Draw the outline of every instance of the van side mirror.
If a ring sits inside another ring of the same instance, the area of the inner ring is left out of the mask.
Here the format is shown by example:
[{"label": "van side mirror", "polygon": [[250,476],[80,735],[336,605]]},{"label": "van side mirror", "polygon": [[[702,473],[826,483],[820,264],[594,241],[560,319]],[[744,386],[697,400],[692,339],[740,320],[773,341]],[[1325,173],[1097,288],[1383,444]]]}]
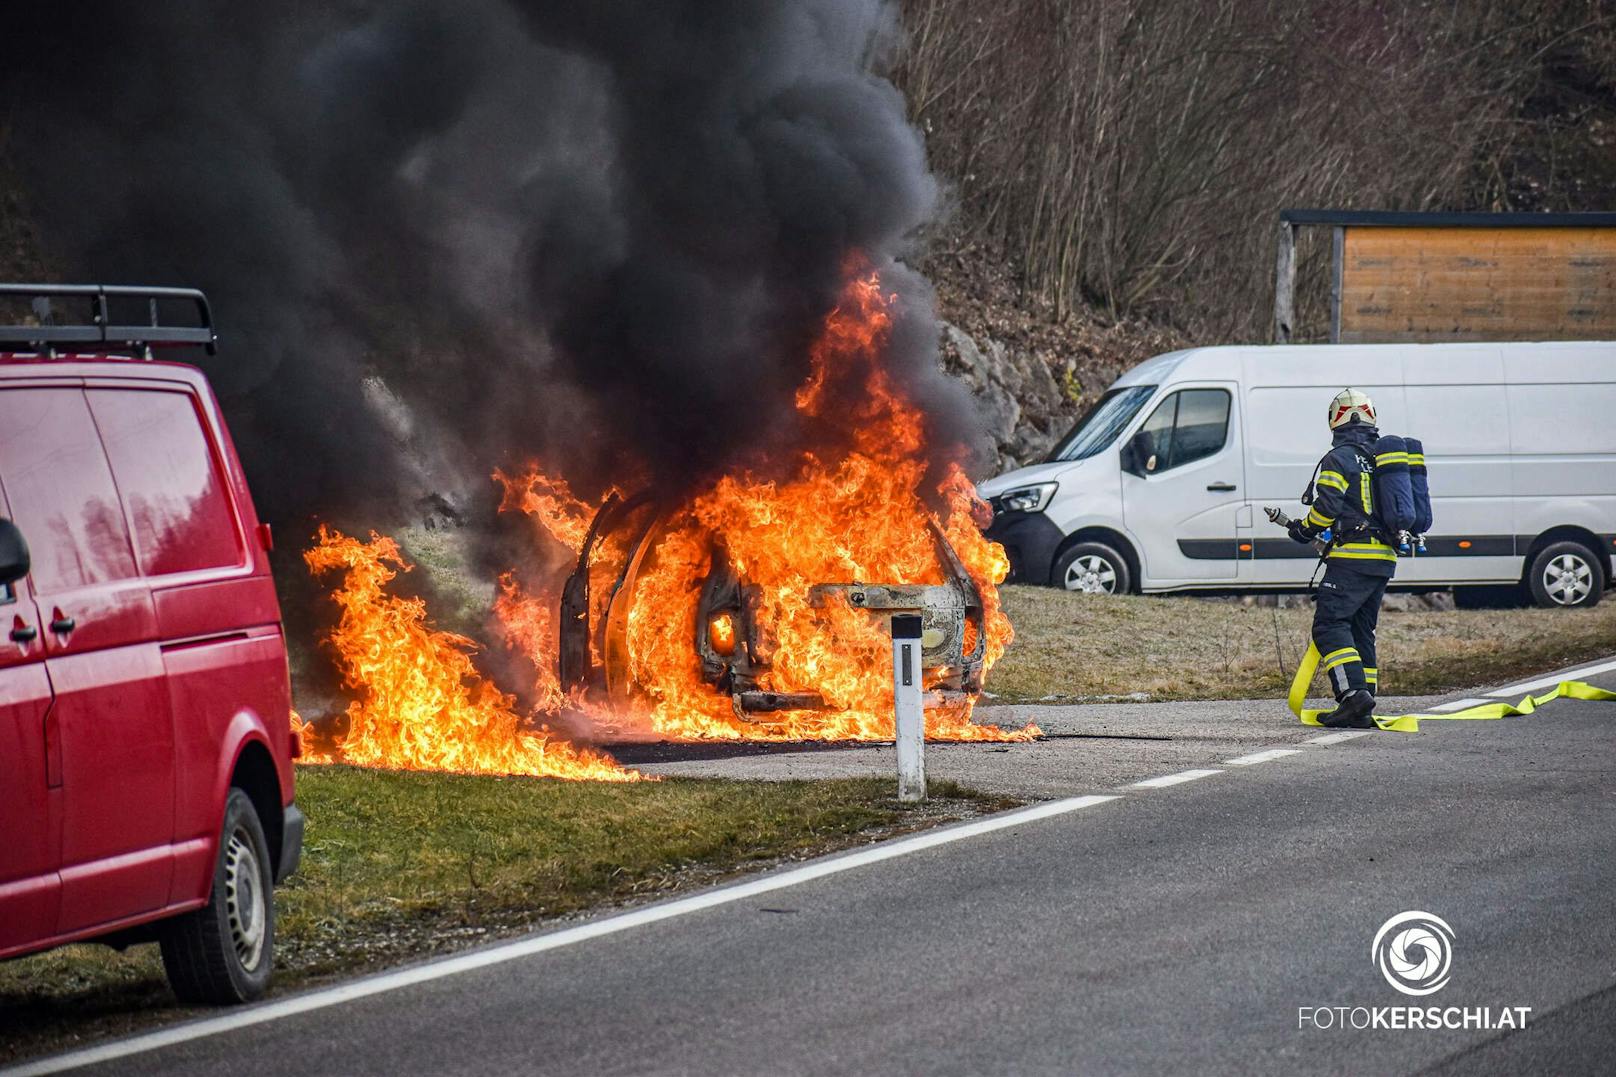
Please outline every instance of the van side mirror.
[{"label": "van side mirror", "polygon": [[27,575],[31,567],[30,553],[26,541],[19,528],[11,520],[0,518],[0,584],[8,585]]},{"label": "van side mirror", "polygon": [[1157,465],[1152,436],[1148,431],[1140,430],[1133,435],[1121,451],[1121,467],[1124,472],[1143,478],[1149,473],[1154,471]]}]

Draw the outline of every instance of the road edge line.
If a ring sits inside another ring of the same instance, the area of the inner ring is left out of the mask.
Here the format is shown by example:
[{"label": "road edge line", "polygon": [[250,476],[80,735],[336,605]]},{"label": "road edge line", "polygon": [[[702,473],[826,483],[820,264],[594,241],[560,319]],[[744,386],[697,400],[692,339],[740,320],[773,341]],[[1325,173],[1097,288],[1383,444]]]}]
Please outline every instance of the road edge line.
[{"label": "road edge line", "polygon": [[1164,788],[1224,773],[1221,769],[1195,768],[1142,780],[1130,784],[1125,788],[1144,789],[1153,789]]},{"label": "road edge line", "polygon": [[1223,761],[1224,766],[1247,766],[1275,760],[1297,754],[1304,754],[1303,750],[1298,748],[1272,748],[1247,754]]},{"label": "road edge line", "polygon": [[1545,688],[1552,687],[1564,681],[1575,680],[1616,669],[1616,660],[1606,660],[1601,662],[1577,668],[1569,669],[1557,674],[1516,684],[1484,693],[1487,697],[1496,698],[1532,692]]},{"label": "road edge line", "polygon": [[179,1024],[119,1040],[21,1063],[17,1067],[0,1069],[0,1077],[30,1077],[97,1065],[201,1039],[500,964],[745,899],[976,836],[1066,814],[1122,798],[1119,794],[1093,794],[1046,802],[871,845],[861,849],[831,855],[794,868],[500,944],[488,948],[370,976],[218,1016]]}]

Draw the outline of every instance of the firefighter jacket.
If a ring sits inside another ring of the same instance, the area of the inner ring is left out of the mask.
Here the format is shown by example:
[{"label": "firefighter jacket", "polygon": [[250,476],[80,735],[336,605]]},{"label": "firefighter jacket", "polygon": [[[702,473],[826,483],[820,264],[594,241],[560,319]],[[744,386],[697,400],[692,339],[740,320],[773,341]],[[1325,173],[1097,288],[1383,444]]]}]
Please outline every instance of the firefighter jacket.
[{"label": "firefighter jacket", "polygon": [[1395,574],[1397,554],[1376,520],[1374,496],[1374,448],[1379,434],[1375,427],[1353,422],[1335,431],[1332,447],[1319,464],[1311,505],[1302,530],[1314,537],[1328,529],[1333,533],[1325,558],[1331,563],[1353,568],[1368,575],[1389,577]]}]

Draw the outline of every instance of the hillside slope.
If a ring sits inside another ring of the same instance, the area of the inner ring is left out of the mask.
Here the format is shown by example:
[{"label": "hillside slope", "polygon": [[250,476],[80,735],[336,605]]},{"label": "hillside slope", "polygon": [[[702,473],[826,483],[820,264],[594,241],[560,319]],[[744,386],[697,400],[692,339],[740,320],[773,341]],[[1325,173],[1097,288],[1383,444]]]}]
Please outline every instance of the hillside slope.
[{"label": "hillside slope", "polygon": [[[904,93],[947,193],[945,218],[920,239],[918,261],[935,286],[944,326],[941,363],[974,392],[987,429],[978,468],[989,472],[1039,457],[1120,372],[1150,355],[1192,344],[1265,339],[1271,299],[1272,229],[1277,210],[1291,204],[1393,209],[1616,210],[1616,9],[1606,0],[1480,0],[1448,9],[1411,0],[1357,0],[1314,6],[1279,0],[1205,5],[1196,0],[1105,0],[1082,12],[1029,0],[984,7],[961,0],[902,0],[906,42],[897,54],[878,59]],[[0,280],[53,279],[66,275],[29,213],[29,196],[8,164],[6,129],[0,126]],[[1303,245],[1298,318],[1316,335],[1322,325],[1325,251]]]}]

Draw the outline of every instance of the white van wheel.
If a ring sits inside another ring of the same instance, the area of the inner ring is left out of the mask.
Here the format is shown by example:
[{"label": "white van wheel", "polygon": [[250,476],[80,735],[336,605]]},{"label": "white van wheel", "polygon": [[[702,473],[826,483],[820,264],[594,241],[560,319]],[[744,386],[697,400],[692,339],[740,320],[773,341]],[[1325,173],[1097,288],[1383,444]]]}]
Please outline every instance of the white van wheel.
[{"label": "white van wheel", "polygon": [[1128,562],[1112,547],[1096,542],[1078,543],[1060,556],[1056,561],[1053,582],[1065,590],[1091,594],[1127,594],[1131,584]]},{"label": "white van wheel", "polygon": [[1578,608],[1591,606],[1599,602],[1605,583],[1603,566],[1595,555],[1580,543],[1565,541],[1551,544],[1536,554],[1528,571],[1528,584],[1535,604],[1547,608]]}]

